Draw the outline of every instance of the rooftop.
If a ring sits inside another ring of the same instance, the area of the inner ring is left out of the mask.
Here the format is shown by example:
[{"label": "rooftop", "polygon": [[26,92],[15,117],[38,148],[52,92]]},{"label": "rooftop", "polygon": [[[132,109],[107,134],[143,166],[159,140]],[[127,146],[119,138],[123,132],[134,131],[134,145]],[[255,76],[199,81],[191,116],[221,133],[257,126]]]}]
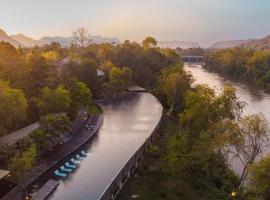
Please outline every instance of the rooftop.
[{"label": "rooftop", "polygon": [[11,145],[15,143],[20,139],[26,136],[32,132],[33,131],[40,127],[39,123],[35,123],[28,126],[11,133],[6,135],[2,137],[0,137],[0,148],[5,145]]},{"label": "rooftop", "polygon": [[10,172],[5,170],[0,170],[0,179],[1,179],[8,175]]}]

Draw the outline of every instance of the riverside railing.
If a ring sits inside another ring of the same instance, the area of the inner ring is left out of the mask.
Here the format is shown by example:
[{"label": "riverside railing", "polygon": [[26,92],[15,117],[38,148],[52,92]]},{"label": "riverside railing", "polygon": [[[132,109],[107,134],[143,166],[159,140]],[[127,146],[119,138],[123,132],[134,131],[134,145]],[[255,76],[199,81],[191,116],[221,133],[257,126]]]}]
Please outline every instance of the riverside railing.
[{"label": "riverside railing", "polygon": [[158,123],[155,128],[152,132],[151,134],[145,141],[142,145],[128,161],[123,167],[117,174],[113,180],[104,192],[99,198],[99,200],[114,200],[125,184],[126,184],[132,173],[134,173],[136,168],[138,167],[138,165],[143,159],[144,154],[149,147],[150,147],[152,143],[158,136],[158,129],[161,123],[163,114],[161,116]]}]

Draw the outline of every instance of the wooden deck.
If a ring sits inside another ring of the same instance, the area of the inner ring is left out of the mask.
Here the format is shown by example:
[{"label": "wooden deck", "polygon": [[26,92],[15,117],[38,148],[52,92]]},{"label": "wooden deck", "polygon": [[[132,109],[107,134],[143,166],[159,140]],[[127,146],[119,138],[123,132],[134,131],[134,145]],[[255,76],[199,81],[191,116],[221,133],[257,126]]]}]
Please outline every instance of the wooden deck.
[{"label": "wooden deck", "polygon": [[127,91],[132,92],[145,92],[146,90],[146,89],[136,85],[134,85],[129,87],[128,86]]},{"label": "wooden deck", "polygon": [[59,182],[55,180],[50,179],[31,199],[32,200],[45,200],[56,188],[59,184]]}]

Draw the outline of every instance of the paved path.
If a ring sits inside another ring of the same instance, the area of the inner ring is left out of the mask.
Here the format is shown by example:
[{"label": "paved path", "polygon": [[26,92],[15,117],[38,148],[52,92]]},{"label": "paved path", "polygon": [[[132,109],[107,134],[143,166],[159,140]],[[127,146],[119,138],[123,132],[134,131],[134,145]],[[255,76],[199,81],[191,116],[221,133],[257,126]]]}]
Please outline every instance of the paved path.
[{"label": "paved path", "polygon": [[44,157],[44,164],[42,164],[33,169],[24,179],[19,185],[3,197],[2,196],[1,200],[22,200],[22,190],[32,183],[41,176],[52,168],[61,161],[74,152],[86,143],[97,133],[103,122],[103,115],[98,115],[100,116],[90,116],[87,122],[88,123],[95,123],[93,130],[82,130],[77,133],[73,135],[72,139],[61,145],[60,145],[48,154],[47,154],[45,159]]},{"label": "paved path", "polygon": [[56,188],[59,184],[59,182],[51,179],[52,180],[50,180],[39,190],[40,191],[36,193],[31,199],[32,200],[45,200]]},{"label": "paved path", "polygon": [[15,143],[20,139],[21,139],[27,136],[28,134],[37,129],[41,126],[40,125],[37,121],[37,123],[35,123],[23,128],[9,134],[2,137],[0,137],[0,148],[5,145],[11,145]]}]

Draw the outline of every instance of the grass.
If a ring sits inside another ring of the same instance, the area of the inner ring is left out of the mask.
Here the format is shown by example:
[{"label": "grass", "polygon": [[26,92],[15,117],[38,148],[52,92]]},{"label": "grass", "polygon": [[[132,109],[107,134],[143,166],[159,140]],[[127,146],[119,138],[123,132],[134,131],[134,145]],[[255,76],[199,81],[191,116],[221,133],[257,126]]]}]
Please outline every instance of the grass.
[{"label": "grass", "polygon": [[[171,175],[166,172],[166,162],[163,158],[166,153],[166,145],[168,141],[169,136],[178,132],[179,130],[179,126],[177,122],[171,120],[165,119],[162,124],[160,131],[161,135],[155,143],[154,149],[155,151],[149,152],[146,154],[144,159],[142,163],[119,194],[116,200],[127,200],[131,199],[144,200],[190,200],[200,199],[199,194],[187,183],[179,178],[175,177]],[[132,197],[133,194],[136,198]],[[156,153],[156,148],[158,150]]]}]

